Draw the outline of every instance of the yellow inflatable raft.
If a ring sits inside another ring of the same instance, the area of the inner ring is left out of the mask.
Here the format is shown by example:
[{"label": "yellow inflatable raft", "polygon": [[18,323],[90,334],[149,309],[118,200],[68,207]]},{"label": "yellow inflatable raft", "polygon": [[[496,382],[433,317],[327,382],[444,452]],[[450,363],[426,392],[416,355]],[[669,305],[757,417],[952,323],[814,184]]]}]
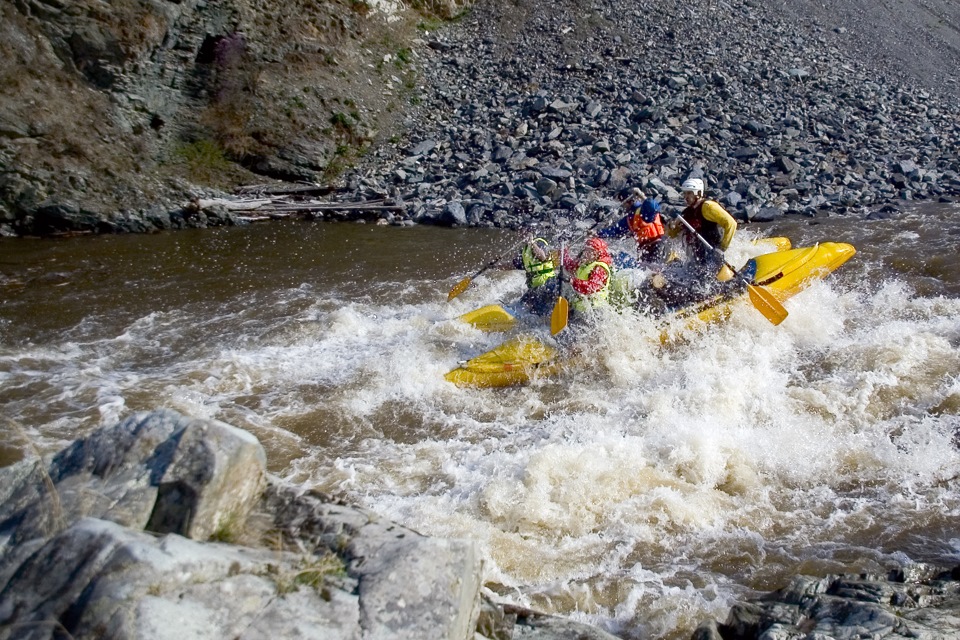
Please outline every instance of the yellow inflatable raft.
[{"label": "yellow inflatable raft", "polygon": [[[536,377],[554,375],[561,369],[562,361],[556,348],[531,335],[522,335],[508,340],[492,350],[466,361],[445,375],[446,380],[462,387],[503,387],[524,384]],[[773,252],[752,258],[744,269],[752,272],[755,263],[756,270],[751,284],[766,288],[782,301],[795,294],[811,281],[823,278],[841,266],[857,252],[851,244],[827,242],[812,246]],[[460,316],[461,320],[485,331],[506,331],[516,326],[517,320],[510,312],[498,305],[489,305]],[[719,321],[729,314],[731,305],[747,296],[743,294],[732,298],[719,296],[675,313],[672,318],[691,318],[691,323]],[[665,333],[661,339],[669,339]]]}]

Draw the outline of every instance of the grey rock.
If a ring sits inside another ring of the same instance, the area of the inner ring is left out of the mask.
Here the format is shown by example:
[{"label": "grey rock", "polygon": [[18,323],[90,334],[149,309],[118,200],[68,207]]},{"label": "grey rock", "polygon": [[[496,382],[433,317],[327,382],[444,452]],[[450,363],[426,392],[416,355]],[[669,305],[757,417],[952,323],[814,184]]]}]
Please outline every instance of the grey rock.
[{"label": "grey rock", "polygon": [[444,206],[443,211],[439,219],[439,223],[451,226],[456,225],[466,225],[468,221],[464,207],[460,202],[449,202]]},{"label": "grey rock", "polygon": [[564,169],[548,166],[540,166],[539,170],[542,176],[556,180],[566,180],[572,175],[571,171]]},{"label": "grey rock", "polygon": [[730,155],[735,158],[742,161],[750,160],[759,157],[760,153],[758,150],[750,147],[740,147],[733,150]]},{"label": "grey rock", "polygon": [[95,231],[101,223],[101,218],[99,214],[81,209],[77,204],[67,201],[62,202],[52,201],[46,201],[38,206],[34,214],[34,219],[33,223],[38,232],[44,235],[48,235],[65,232],[88,232]]},{"label": "grey rock", "polygon": [[[351,595],[353,580],[338,577],[336,562],[285,552],[197,542],[172,534],[159,538],[102,520],[82,519],[27,557],[0,592],[0,626],[19,629],[18,638],[50,638],[49,620],[58,620],[76,640],[100,638],[251,638],[286,637],[298,632],[310,637],[360,640],[359,598]],[[311,576],[310,586],[302,586],[297,580],[305,574]]]},{"label": "grey rock", "polygon": [[504,612],[511,620],[512,635],[506,637],[515,640],[617,640],[616,637],[599,629],[580,623],[557,617],[544,615],[528,609],[512,606],[504,607]]},{"label": "grey rock", "polygon": [[592,151],[596,153],[604,153],[608,152],[612,149],[608,140],[603,139],[597,141],[593,144]]},{"label": "grey rock", "polygon": [[552,197],[552,195],[558,190],[558,183],[548,178],[544,177],[537,180],[535,186],[536,190],[539,195]]},{"label": "grey rock", "polygon": [[797,576],[784,588],[754,601],[734,603],[725,622],[704,621],[692,637],[698,640],[713,640],[729,637],[764,640],[810,637],[849,638],[875,637],[886,638],[926,637],[933,638],[957,637],[960,629],[960,587],[949,571],[923,565],[886,576],[828,576],[824,578]]},{"label": "grey rock", "polygon": [[[175,532],[201,540],[226,527],[241,527],[261,492],[265,481],[265,454],[261,445],[248,433],[220,422],[187,418],[167,409],[151,413],[134,415],[111,428],[102,429],[78,441],[54,457],[47,470],[14,471],[9,485],[14,487],[0,514],[0,540],[6,540],[7,547],[45,535],[88,515],[139,529],[147,528],[158,533]],[[55,489],[61,508],[51,510],[49,498],[27,504],[37,493],[36,474],[48,476],[49,483],[39,485]],[[30,460],[20,464],[36,465]]]},{"label": "grey rock", "polygon": [[735,208],[742,201],[742,196],[738,192],[734,191],[730,191],[722,198],[722,202],[727,205]]},{"label": "grey rock", "polygon": [[360,619],[365,638],[372,640],[406,639],[413,640],[430,637],[464,638],[475,625],[478,612],[476,600],[480,586],[480,558],[471,542],[424,538],[394,539],[378,547],[376,555],[366,558],[361,568],[358,588],[361,606]]},{"label": "grey rock", "polygon": [[435,148],[437,147],[437,142],[434,140],[425,140],[418,144],[411,150],[410,155],[417,156],[424,155],[431,152]]}]

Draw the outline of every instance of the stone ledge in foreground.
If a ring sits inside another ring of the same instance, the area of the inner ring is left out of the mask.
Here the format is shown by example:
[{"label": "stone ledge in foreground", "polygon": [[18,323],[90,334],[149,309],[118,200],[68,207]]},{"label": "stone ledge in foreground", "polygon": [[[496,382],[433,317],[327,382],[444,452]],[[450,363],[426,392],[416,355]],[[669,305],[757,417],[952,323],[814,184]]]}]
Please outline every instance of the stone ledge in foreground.
[{"label": "stone ledge in foreground", "polygon": [[960,569],[947,570],[923,564],[915,564],[883,576],[867,574],[853,575],[830,575],[822,578],[795,576],[787,587],[750,601],[733,605],[725,624],[710,620],[700,624],[691,640],[841,640],[867,638],[881,640],[903,640],[908,639],[945,640],[960,637]]},{"label": "stone ledge in foreground", "polygon": [[429,538],[367,510],[340,503],[314,492],[304,493],[267,475],[264,449],[252,435],[222,422],[189,418],[168,410],[139,414],[78,440],[45,463],[35,457],[0,470],[0,638],[136,638],[140,640],[305,637],[344,640],[471,640],[484,637],[499,640],[609,640],[615,637],[581,623],[489,601],[481,595],[482,563],[473,541]]}]

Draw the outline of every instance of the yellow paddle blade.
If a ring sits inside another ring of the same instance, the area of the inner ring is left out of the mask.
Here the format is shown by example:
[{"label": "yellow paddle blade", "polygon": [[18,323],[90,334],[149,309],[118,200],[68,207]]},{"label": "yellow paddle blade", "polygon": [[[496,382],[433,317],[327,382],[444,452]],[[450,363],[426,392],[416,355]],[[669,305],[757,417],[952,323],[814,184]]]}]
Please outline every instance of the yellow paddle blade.
[{"label": "yellow paddle blade", "polygon": [[774,325],[779,325],[788,315],[787,311],[771,292],[763,288],[748,284],[747,286],[750,299],[755,308],[759,311]]},{"label": "yellow paddle blade", "polygon": [[469,276],[456,284],[450,291],[448,295],[448,302],[450,301],[462,293],[468,288],[472,280]]},{"label": "yellow paddle blade", "polygon": [[566,327],[569,313],[569,306],[567,301],[563,296],[559,296],[557,301],[553,309],[551,316],[551,334],[556,335]]}]

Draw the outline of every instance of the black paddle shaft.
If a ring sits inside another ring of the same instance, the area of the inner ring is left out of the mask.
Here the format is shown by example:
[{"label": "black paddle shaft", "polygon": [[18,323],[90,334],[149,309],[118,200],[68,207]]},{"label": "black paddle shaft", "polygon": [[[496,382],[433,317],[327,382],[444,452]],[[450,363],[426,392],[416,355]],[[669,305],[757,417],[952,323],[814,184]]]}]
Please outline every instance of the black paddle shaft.
[{"label": "black paddle shaft", "polygon": [[[717,250],[700,234],[693,227],[681,214],[677,214],[676,217],[703,245],[713,253],[717,253]],[[727,262],[725,258],[722,259],[723,264],[733,272],[738,277],[748,284],[750,284],[734,267]]]}]

